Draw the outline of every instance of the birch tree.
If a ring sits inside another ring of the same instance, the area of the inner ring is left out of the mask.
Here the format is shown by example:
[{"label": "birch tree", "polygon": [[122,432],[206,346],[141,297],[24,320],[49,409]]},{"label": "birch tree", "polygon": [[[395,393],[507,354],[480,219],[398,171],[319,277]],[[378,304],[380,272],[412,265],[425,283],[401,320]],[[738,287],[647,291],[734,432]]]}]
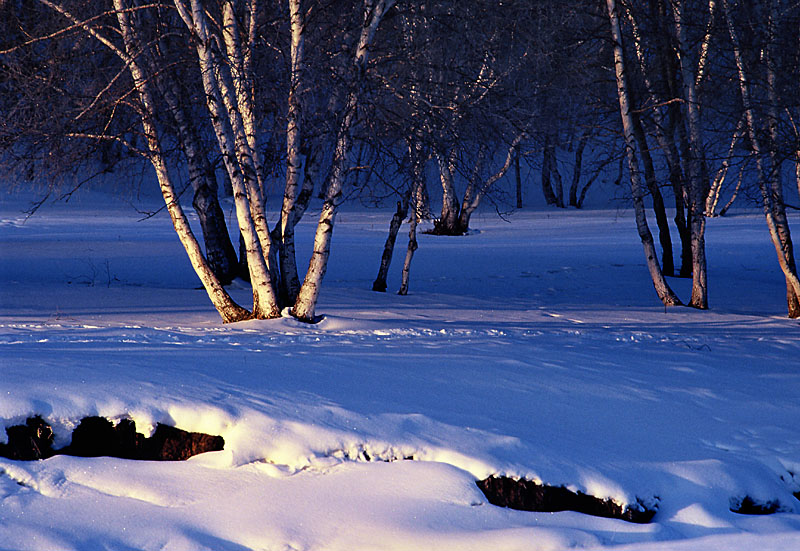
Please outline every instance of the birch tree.
[{"label": "birch tree", "polygon": [[[141,131],[137,130],[139,116],[135,111],[136,92],[131,93],[129,72],[115,53],[98,42],[76,23],[67,23],[64,17],[43,4],[36,2],[24,6],[8,3],[2,8],[7,40],[2,56],[13,63],[15,73],[5,73],[16,92],[9,92],[9,118],[3,128],[4,137],[14,150],[26,152],[15,160],[17,165],[37,164],[37,174],[45,170],[54,181],[60,173],[80,175],[71,187],[58,189],[52,185],[54,194],[68,196],[97,170],[110,171],[116,162],[119,175],[128,175],[137,170],[143,161],[136,156],[149,157],[150,153]],[[157,40],[164,30],[157,28],[143,40],[157,45],[144,51],[138,60],[141,68],[153,77],[152,87],[157,100],[153,112],[162,136],[179,147],[167,147],[163,153],[168,164],[185,163],[194,195],[193,205],[199,219],[208,263],[220,280],[227,283],[236,275],[236,259],[217,197],[216,180],[205,152],[208,148],[199,144],[197,129],[188,114],[184,88],[170,86],[168,99],[175,100],[169,108],[160,103],[164,95],[162,76],[179,65],[174,63],[168,68],[148,52],[165,46],[165,42]],[[100,26],[110,17],[114,26],[118,25],[110,12],[103,12],[110,4],[59,3],[86,19],[91,15],[93,25]],[[180,135],[184,126],[170,119],[174,114],[188,121],[189,135]],[[47,67],[53,81],[42,80],[41,68]],[[34,109],[35,104],[48,105],[49,109]],[[182,192],[183,184],[177,181],[177,192]],[[137,8],[131,17],[142,14]],[[157,27],[159,18],[151,18]],[[18,113],[11,117],[12,109]]]},{"label": "birch tree", "polygon": [[387,11],[395,4],[395,0],[364,0],[363,13],[363,23],[352,63],[352,78],[342,121],[338,130],[332,170],[329,180],[325,199],[315,235],[314,246],[308,269],[293,309],[293,315],[302,321],[313,322],[315,314],[315,309],[330,253],[330,245],[337,212],[341,203],[347,157],[351,144],[351,127],[354,122],[363,90],[369,55],[369,49],[381,22]]},{"label": "birch tree", "polygon": [[680,301],[668,284],[665,278],[657,259],[653,238],[647,223],[643,197],[643,193],[639,166],[636,154],[636,142],[634,134],[634,126],[629,95],[625,61],[618,9],[615,0],[606,0],[607,11],[609,19],[613,43],[615,70],[619,107],[624,133],[631,188],[636,217],[637,229],[644,249],[646,262],[657,294],[659,298],[665,306],[681,305]]},{"label": "birch tree", "polygon": [[[691,217],[690,227],[692,250],[692,290],[689,305],[701,309],[708,309],[708,292],[705,247],[705,199],[707,192],[707,181],[700,122],[700,110],[695,81],[703,78],[699,72],[696,76],[691,60],[684,17],[684,9],[682,0],[672,0],[671,6],[677,43],[684,103],[688,114],[686,118],[688,129],[688,192]],[[704,68],[702,49],[699,68]]]},{"label": "birch tree", "polygon": [[[774,153],[775,142],[777,138],[775,128],[777,98],[775,89],[774,40],[777,12],[775,3],[770,1],[767,25],[770,40],[763,52],[769,112],[761,115],[766,120],[767,132],[762,131],[764,124],[759,121],[759,117],[753,98],[753,86],[745,60],[737,26],[728,0],[722,0],[723,7],[738,75],[738,81],[747,130],[757,167],[757,180],[762,199],[762,205],[771,239],[777,254],[778,262],[786,280],[788,316],[792,318],[800,318],[800,287],[789,226],[787,220],[780,179],[781,172]],[[769,147],[764,145],[762,137],[766,138],[771,143]]]},{"label": "birch tree", "polygon": [[114,0],[114,7],[119,33],[123,42],[122,48],[115,44],[91,24],[81,20],[60,5],[46,0],[38,0],[43,4],[62,16],[73,25],[80,28],[115,54],[130,73],[139,101],[138,110],[148,148],[148,157],[155,171],[166,206],[176,232],[185,250],[194,269],[204,286],[209,297],[225,322],[239,321],[250,317],[250,313],[233,301],[211,269],[191,229],[179,201],[166,161],[155,120],[156,104],[151,84],[152,77],[148,75],[137,59],[141,48],[135,31],[130,22],[129,9],[123,5],[123,0]]},{"label": "birch tree", "polygon": [[[335,152],[327,187],[327,195],[319,221],[311,262],[303,284],[299,287],[294,254],[293,229],[308,204],[314,163],[302,162],[309,145],[302,142],[302,100],[298,90],[302,86],[304,65],[303,46],[307,9],[300,0],[288,3],[290,67],[286,93],[288,112],[286,131],[287,171],[281,217],[272,232],[267,224],[265,171],[261,152],[254,68],[260,3],[256,0],[243,3],[226,0],[214,4],[195,0],[173,0],[173,8],[185,30],[174,29],[162,36],[157,29],[144,41],[143,36],[152,30],[140,12],[164,9],[163,5],[138,4],[135,0],[114,0],[110,11],[82,19],[68,10],[64,2],[37,0],[65,20],[68,29],[77,29],[113,53],[129,76],[138,99],[137,113],[147,144],[147,156],[155,170],[172,222],[196,271],[224,322],[280,316],[283,306],[293,306],[292,313],[302,321],[314,321],[316,303],[329,256],[332,229],[343,192],[348,167],[352,128],[360,117],[359,109],[368,71],[369,51],[384,16],[394,6],[394,0],[366,0],[360,4],[361,23],[356,34],[344,80],[346,90],[343,113],[336,133]],[[155,61],[157,56],[150,49],[162,44],[161,54],[167,51],[163,36],[169,36],[171,52],[177,43],[194,52],[195,81],[202,85],[206,116],[233,191],[238,227],[243,243],[253,294],[252,312],[235,304],[222,286],[194,238],[180,204],[164,149],[161,125],[163,114],[168,114],[186,154],[191,180],[202,186],[204,177],[210,177],[211,170],[193,121],[198,107],[187,110],[175,73]],[[347,32],[339,37],[346,42],[354,34]],[[306,177],[300,189],[300,169]],[[166,11],[160,16],[171,17]]]}]

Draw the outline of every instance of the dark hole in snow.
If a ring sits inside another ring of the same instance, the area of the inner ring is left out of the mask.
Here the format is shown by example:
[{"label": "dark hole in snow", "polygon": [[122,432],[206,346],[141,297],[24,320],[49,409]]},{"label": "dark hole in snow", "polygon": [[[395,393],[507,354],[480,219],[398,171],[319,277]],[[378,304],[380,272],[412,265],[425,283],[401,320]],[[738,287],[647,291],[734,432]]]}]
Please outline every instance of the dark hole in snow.
[{"label": "dark hole in snow", "polygon": [[736,513],[750,515],[767,515],[786,510],[778,500],[771,500],[764,502],[757,501],[748,495],[743,498],[732,500],[730,510]]},{"label": "dark hole in snow", "polygon": [[602,499],[579,492],[573,492],[561,486],[548,486],[524,479],[492,476],[476,483],[491,504],[518,510],[540,512],[574,511],[600,517],[613,518],[641,524],[649,523],[657,512],[638,502],[633,506],[622,507],[609,499]]},{"label": "dark hole in snow", "polygon": [[109,456],[129,459],[171,461],[184,460],[200,453],[223,450],[225,440],[220,436],[186,431],[159,423],[151,438],[136,432],[135,422],[125,418],[116,425],[102,417],[85,417],[73,431],[71,444],[58,450],[53,449],[53,431],[39,415],[28,419],[25,425],[7,427],[8,444],[0,444],[0,456],[16,460],[30,460],[45,459],[54,455],[67,455],[87,457]]}]

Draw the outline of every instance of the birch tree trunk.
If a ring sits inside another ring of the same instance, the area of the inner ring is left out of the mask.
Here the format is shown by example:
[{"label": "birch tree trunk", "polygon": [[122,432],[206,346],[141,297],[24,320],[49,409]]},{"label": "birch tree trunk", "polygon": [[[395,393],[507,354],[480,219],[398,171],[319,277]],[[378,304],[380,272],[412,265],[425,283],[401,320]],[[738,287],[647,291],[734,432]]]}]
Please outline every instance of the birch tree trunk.
[{"label": "birch tree trunk", "polygon": [[193,205],[198,215],[204,238],[207,259],[212,269],[222,283],[230,283],[237,274],[238,268],[238,260],[229,235],[222,210],[217,197],[217,181],[194,124],[183,108],[181,87],[173,78],[167,75],[155,81],[161,85],[161,94],[166,101],[178,132],[180,143],[186,157],[189,179],[194,191]]},{"label": "birch tree trunk", "polygon": [[[523,200],[521,176],[520,165],[520,146],[518,145],[514,155],[515,180],[516,198],[516,208],[520,209],[523,208]],[[798,181],[800,186],[800,177]],[[800,176],[800,172],[797,173]]]},{"label": "birch tree trunk", "polygon": [[483,170],[487,161],[488,147],[483,143],[479,143],[476,157],[467,186],[464,192],[458,214],[457,222],[455,229],[457,234],[462,235],[468,233],[468,226],[471,213],[466,212],[472,202],[480,194],[481,180]]},{"label": "birch tree trunk", "polygon": [[[798,277],[791,238],[782,200],[779,182],[778,189],[771,188],[775,183],[774,178],[767,175],[767,168],[764,162],[766,155],[762,146],[751,96],[751,86],[747,75],[738,34],[731,15],[728,0],[721,0],[734,52],[734,56],[737,67],[740,91],[747,129],[757,164],[758,182],[762,197],[762,205],[771,239],[775,248],[781,269],[785,277],[787,288],[787,309],[790,318],[800,318],[800,281]],[[765,54],[769,57],[769,51]]]},{"label": "birch tree trunk", "polygon": [[704,209],[707,186],[703,168],[704,160],[701,137],[699,107],[693,75],[689,62],[685,25],[683,19],[683,11],[682,0],[673,0],[672,5],[674,24],[678,42],[681,77],[686,105],[689,134],[689,158],[687,163],[689,170],[689,207],[691,214],[690,226],[692,241],[692,291],[689,306],[701,309],[708,309],[707,274],[704,237],[705,223]]},{"label": "birch tree trunk", "polygon": [[518,151],[519,145],[525,134],[519,133],[514,139],[508,149],[505,161],[501,168],[481,183],[475,182],[476,185],[470,187],[465,194],[459,217],[459,227],[465,234],[469,229],[469,223],[472,215],[479,206],[482,199],[495,183],[505,175],[511,166],[512,162],[515,157],[515,152]]},{"label": "birch tree trunk", "polygon": [[712,217],[717,216],[716,209],[720,199],[722,186],[725,180],[736,145],[744,135],[744,118],[740,119],[732,136],[727,156],[723,160],[711,185],[706,201],[706,217]]},{"label": "birch tree trunk", "polygon": [[416,233],[418,222],[417,214],[413,211],[409,225],[409,238],[407,250],[401,275],[401,284],[397,294],[403,296],[407,295],[409,286],[410,268],[413,257],[415,252],[418,248]]},{"label": "birch tree trunk", "polygon": [[209,297],[225,323],[251,318],[251,314],[232,300],[214,274],[207,262],[185,216],[167,168],[155,122],[155,103],[148,79],[136,58],[140,49],[133,29],[130,24],[122,0],[114,0],[114,9],[116,10],[120,33],[123,39],[125,51],[121,50],[92,27],[82,22],[59,5],[47,0],[38,0],[43,4],[68,19],[72,23],[103,44],[122,60],[132,77],[135,90],[140,99],[139,114],[148,147],[150,161],[155,170],[161,191],[174,228],[194,269],[204,286]]},{"label": "birch tree trunk", "polygon": [[263,198],[258,188],[252,156],[248,158],[249,148],[243,130],[241,115],[233,104],[230,90],[224,81],[221,64],[212,51],[213,42],[208,30],[206,15],[199,0],[191,0],[191,11],[182,0],[173,0],[178,12],[190,31],[196,36],[195,45],[208,109],[222,157],[232,185],[240,233],[245,247],[247,262],[253,293],[253,316],[259,319],[280,317],[280,309],[265,256],[269,251],[271,242],[264,212]]},{"label": "birch tree trunk", "polygon": [[607,8],[614,45],[615,70],[620,111],[625,138],[632,193],[638,232],[643,245],[648,268],[657,294],[665,306],[681,305],[680,301],[669,286],[658,263],[652,235],[647,224],[638,163],[635,152],[635,141],[633,123],[631,114],[624,60],[622,37],[617,9],[615,0],[606,0]]},{"label": "birch tree trunk", "polygon": [[243,128],[253,165],[255,179],[262,195],[264,194],[263,165],[261,158],[256,123],[254,101],[254,78],[252,72],[252,51],[255,45],[255,28],[258,9],[258,0],[249,0],[248,5],[249,18],[248,41],[243,46],[240,35],[240,28],[234,8],[234,0],[225,0],[223,7],[223,23],[222,34],[237,105],[237,109],[241,116]]},{"label": "birch tree trunk", "polygon": [[547,205],[553,205],[558,206],[558,199],[552,187],[552,175],[554,168],[557,172],[557,167],[555,161],[555,148],[550,137],[546,135],[544,146],[541,177],[541,185],[543,194]]},{"label": "birch tree trunk", "polygon": [[422,215],[422,203],[424,183],[423,167],[421,162],[418,160],[412,166],[412,172],[413,176],[411,199],[411,214],[409,220],[409,238],[405,257],[401,275],[401,284],[397,295],[405,296],[408,292],[410,275],[410,268],[415,252],[418,248],[418,244],[416,234],[418,223]]},{"label": "birch tree trunk", "polygon": [[582,172],[583,154],[589,138],[589,133],[587,131],[582,134],[575,151],[575,160],[573,170],[573,176],[569,192],[569,206],[580,208],[578,200],[578,190]]},{"label": "birch tree trunk", "polygon": [[[680,155],[674,140],[676,120],[682,120],[679,108],[658,92],[650,76],[652,72],[644,52],[643,40],[632,11],[627,11],[632,26],[636,56],[650,103],[655,106],[652,111],[656,139],[660,149],[664,155],[668,166],[670,183],[673,191],[675,208],[674,222],[678,232],[681,244],[681,266],[678,273],[679,277],[690,277],[692,273],[692,257],[691,234],[685,212],[685,196],[686,181]],[[667,55],[672,49],[662,28],[656,33],[656,63],[669,91],[667,95],[669,99],[677,97],[677,88],[674,83],[676,77]],[[662,19],[660,2],[652,2],[651,7],[651,17],[658,22]],[[668,112],[673,115],[669,121],[659,105],[668,104]]]},{"label": "birch tree trunk", "polygon": [[292,315],[302,321],[313,323],[315,319],[315,310],[330,253],[330,245],[336,216],[341,199],[346,169],[347,157],[352,140],[350,131],[355,118],[366,74],[368,58],[368,51],[378,27],[387,11],[394,5],[395,0],[364,0],[364,21],[355,52],[352,69],[354,71],[342,121],[338,130],[332,170],[325,199],[315,235],[314,247],[305,278],[292,311]]},{"label": "birch tree trunk", "polygon": [[674,273],[674,262],[671,237],[663,197],[657,183],[654,164],[640,119],[639,115],[632,115],[631,119],[634,125],[634,136],[638,145],[644,168],[644,174],[645,182],[650,193],[659,232],[659,239],[662,249],[662,257],[661,262],[663,274],[671,277]]},{"label": "birch tree trunk", "polygon": [[299,96],[302,83],[302,73],[304,61],[304,13],[301,0],[289,0],[291,40],[290,59],[290,83],[287,101],[288,105],[286,142],[287,156],[286,181],[279,225],[280,246],[281,291],[288,303],[294,303],[300,288],[300,284],[296,260],[294,233],[295,223],[294,214],[298,196],[298,192],[303,160],[301,153],[301,106]]},{"label": "birch tree trunk", "polygon": [[778,128],[779,115],[778,110],[779,101],[777,91],[777,70],[775,66],[777,13],[775,0],[769,0],[768,25],[768,43],[763,54],[767,73],[767,118],[769,146],[769,187],[771,194],[773,215],[782,251],[786,259],[786,263],[790,273],[790,278],[786,278],[787,292],[787,304],[790,317],[800,317],[800,285],[796,286],[792,283],[800,283],[796,265],[788,220],[786,214],[781,177],[782,173],[782,160],[778,150],[779,133]]},{"label": "birch tree trunk", "polygon": [[146,136],[151,158],[163,196],[175,230],[179,237],[196,272],[199,276],[212,302],[226,323],[250,318],[251,314],[233,301],[214,274],[203,255],[198,243],[193,234],[179,201],[166,166],[155,122],[155,103],[146,76],[136,60],[140,50],[133,27],[129,24],[129,18],[122,0],[114,0],[114,6],[128,57],[127,64],[142,105],[140,113],[144,132]]},{"label": "birch tree trunk", "polygon": [[797,187],[798,197],[800,197],[800,150],[799,148],[795,155],[795,175]]},{"label": "birch tree trunk", "polygon": [[443,154],[437,152],[436,156],[443,193],[441,214],[439,220],[435,222],[434,232],[443,235],[458,235],[457,224],[459,207],[457,194],[455,188],[454,178],[455,168],[455,148],[446,158]]},{"label": "birch tree trunk", "polygon": [[743,162],[739,169],[739,173],[736,185],[732,194],[730,198],[724,207],[720,211],[718,216],[724,216],[736,199],[743,182],[744,172],[745,167]]},{"label": "birch tree trunk", "polygon": [[387,277],[395,246],[397,235],[402,224],[408,213],[409,203],[413,189],[409,188],[408,192],[404,195],[402,199],[397,201],[397,208],[391,219],[389,230],[382,255],[379,270],[376,278],[372,286],[372,290],[378,292],[385,292],[387,289]]}]

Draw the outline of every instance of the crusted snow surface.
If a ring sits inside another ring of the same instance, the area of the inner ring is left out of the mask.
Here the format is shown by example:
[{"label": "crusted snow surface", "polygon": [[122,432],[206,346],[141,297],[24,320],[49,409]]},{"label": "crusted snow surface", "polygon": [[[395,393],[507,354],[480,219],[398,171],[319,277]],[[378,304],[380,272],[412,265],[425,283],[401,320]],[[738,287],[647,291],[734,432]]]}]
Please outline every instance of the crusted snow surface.
[{"label": "crusted snow surface", "polygon": [[[41,462],[0,461],[0,550],[158,550],[568,549],[691,550],[800,548],[800,445],[800,323],[784,318],[784,285],[761,215],[746,212],[707,222],[711,311],[660,307],[651,288],[631,215],[617,211],[518,212],[507,222],[480,214],[472,224],[481,231],[458,239],[421,235],[408,297],[370,292],[391,212],[343,212],[336,229],[332,259],[318,310],[324,321],[311,327],[290,318],[223,325],[200,289],[165,215],[147,219],[99,194],[76,204],[48,205],[25,221],[23,199],[9,197],[0,208],[0,423],[6,428],[38,413],[54,427],[58,445],[68,444],[70,432],[85,415],[134,419],[138,430],[149,434],[158,422],[224,436],[226,449],[174,464],[58,456]],[[492,474],[522,477],[629,504],[659,507],[652,524],[638,525],[571,512],[534,514],[490,506],[474,482]],[[744,497],[782,504],[780,513],[764,516],[738,515],[729,508]],[[298,228],[298,251],[306,251],[313,236],[313,214]],[[249,290],[239,283],[230,292],[245,305]],[[399,266],[393,266],[388,289],[399,285]],[[684,297],[690,282],[670,280]]]}]

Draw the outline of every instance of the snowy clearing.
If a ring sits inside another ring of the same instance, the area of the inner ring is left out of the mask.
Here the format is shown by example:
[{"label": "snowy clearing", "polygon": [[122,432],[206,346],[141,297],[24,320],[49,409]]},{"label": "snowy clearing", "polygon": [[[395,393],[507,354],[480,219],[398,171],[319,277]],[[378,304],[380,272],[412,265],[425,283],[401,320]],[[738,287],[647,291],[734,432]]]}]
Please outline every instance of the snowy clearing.
[{"label": "snowy clearing", "polygon": [[[39,413],[53,426],[60,446],[83,416],[129,417],[145,432],[160,422],[225,437],[225,450],[174,463],[59,456],[33,463],[0,459],[0,550],[359,550],[466,549],[785,550],[800,545],[800,421],[800,322],[785,318],[785,286],[761,214],[741,213],[707,222],[711,311],[661,307],[652,289],[631,214],[624,211],[522,211],[506,222],[487,214],[473,219],[474,233],[463,238],[421,235],[408,297],[397,297],[399,252],[385,294],[371,292],[390,212],[345,210],[338,218],[331,261],[318,309],[324,321],[308,327],[291,318],[223,325],[198,283],[164,214],[145,221],[129,208],[96,193],[79,203],[48,205],[26,222],[20,197],[4,198],[0,212],[0,422],[7,428]],[[529,513],[491,506],[474,482],[493,474],[524,477],[628,504],[640,501],[659,508],[652,524],[641,525],[571,513]],[[756,517],[729,511],[747,496],[759,502],[779,502],[781,512]],[[298,228],[298,253],[307,255],[315,218],[311,213]],[[247,305],[250,290],[240,285],[233,297]],[[685,299],[690,281],[670,280]]]}]

